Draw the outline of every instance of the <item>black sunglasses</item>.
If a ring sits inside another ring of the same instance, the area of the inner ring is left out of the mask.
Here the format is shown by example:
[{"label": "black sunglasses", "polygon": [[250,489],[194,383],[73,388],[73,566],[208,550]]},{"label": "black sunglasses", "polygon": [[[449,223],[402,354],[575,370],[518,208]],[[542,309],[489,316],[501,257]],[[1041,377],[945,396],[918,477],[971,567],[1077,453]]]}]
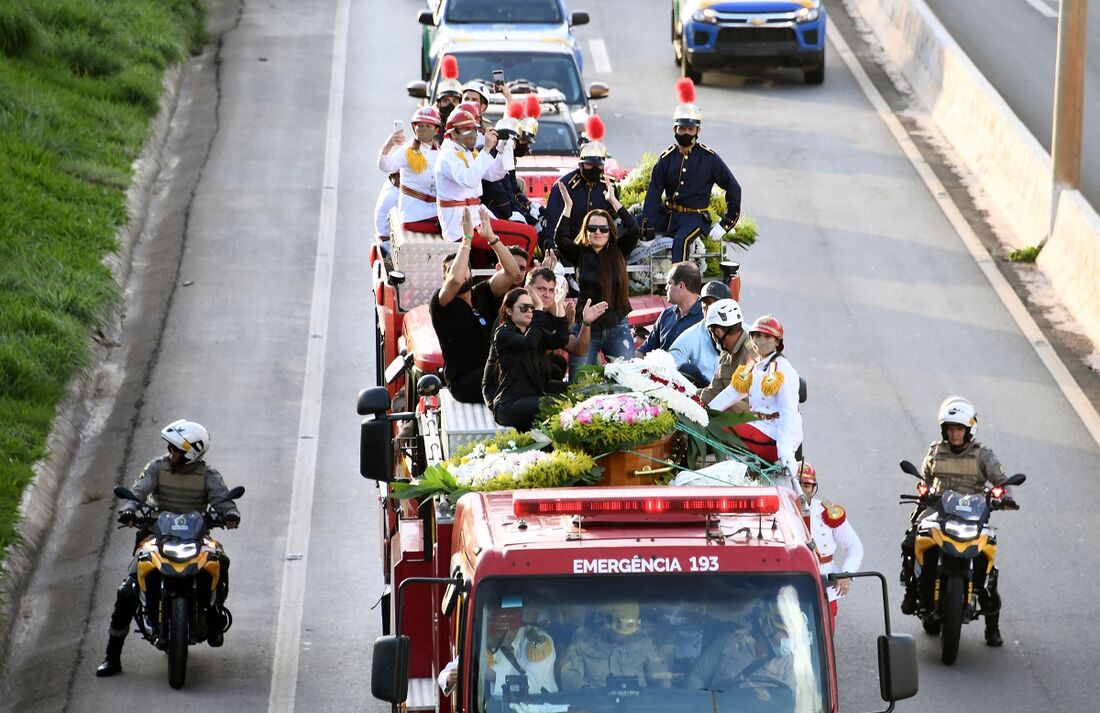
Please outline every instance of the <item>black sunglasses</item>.
[{"label": "black sunglasses", "polygon": [[587,225],[586,228],[588,232],[610,233],[610,226],[606,225]]},{"label": "black sunglasses", "polygon": [[524,303],[516,306],[521,313],[525,313],[534,311],[534,307],[532,303]]}]

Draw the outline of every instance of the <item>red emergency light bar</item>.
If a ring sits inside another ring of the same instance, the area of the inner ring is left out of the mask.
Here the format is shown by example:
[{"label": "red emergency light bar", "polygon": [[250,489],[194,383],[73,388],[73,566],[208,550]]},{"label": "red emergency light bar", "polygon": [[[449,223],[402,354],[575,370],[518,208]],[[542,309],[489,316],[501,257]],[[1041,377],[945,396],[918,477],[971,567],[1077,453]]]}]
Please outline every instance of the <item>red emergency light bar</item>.
[{"label": "red emergency light bar", "polygon": [[528,497],[518,493],[513,498],[514,515],[518,517],[565,515],[612,515],[709,514],[713,513],[748,514],[775,514],[780,506],[778,494],[763,494],[740,496],[732,495],[726,496],[673,495],[669,494],[611,498],[591,497],[578,498]]}]

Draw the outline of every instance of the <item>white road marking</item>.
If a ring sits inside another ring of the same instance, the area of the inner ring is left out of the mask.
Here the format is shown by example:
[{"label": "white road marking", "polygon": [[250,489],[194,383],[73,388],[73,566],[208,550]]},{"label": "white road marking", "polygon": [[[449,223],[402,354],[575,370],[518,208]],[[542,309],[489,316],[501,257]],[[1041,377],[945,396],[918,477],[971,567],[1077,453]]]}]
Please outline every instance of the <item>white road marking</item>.
[{"label": "white road marking", "polygon": [[872,105],[893,136],[977,264],[1001,301],[1052,377],[1064,396],[1096,443],[1100,447],[1100,416],[1027,310],[1025,305],[999,270],[988,252],[950,197],[946,189],[924,159],[904,128],[868,76],[835,25],[828,24],[827,36]]},{"label": "white road marking", "polygon": [[268,709],[269,713],[289,713],[294,710],[311,527],[325,364],[336,228],[337,204],[350,0],[338,0],[336,7],[331,79],[314,279],[307,344],[307,353],[286,545]]},{"label": "white road marking", "polygon": [[593,38],[589,40],[590,53],[592,57],[593,67],[596,73],[605,74],[611,74],[612,70],[609,56],[605,41],[601,38]]},{"label": "white road marking", "polygon": [[1058,14],[1057,10],[1053,9],[1042,0],[1023,0],[1040,14],[1049,18],[1057,18]]}]

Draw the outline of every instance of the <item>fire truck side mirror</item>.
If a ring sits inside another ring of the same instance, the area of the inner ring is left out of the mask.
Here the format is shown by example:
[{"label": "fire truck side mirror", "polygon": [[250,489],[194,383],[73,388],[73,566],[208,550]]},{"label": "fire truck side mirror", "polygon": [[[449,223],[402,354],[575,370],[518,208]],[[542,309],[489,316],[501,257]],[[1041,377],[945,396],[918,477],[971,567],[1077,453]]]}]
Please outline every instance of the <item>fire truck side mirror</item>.
[{"label": "fire truck side mirror", "polygon": [[377,699],[399,705],[406,701],[408,692],[409,670],[409,637],[403,635],[378,637],[374,644],[372,658],[371,687],[372,695]]},{"label": "fire truck side mirror", "polygon": [[880,691],[883,700],[890,703],[915,696],[918,690],[918,678],[916,645],[911,635],[905,634],[888,634],[878,636],[878,652]]},{"label": "fire truck side mirror", "polygon": [[393,475],[392,426],[386,414],[392,406],[389,395],[385,387],[371,387],[361,391],[357,401],[357,413],[366,416],[361,423],[360,446],[360,474],[366,478],[383,482],[391,482]]}]

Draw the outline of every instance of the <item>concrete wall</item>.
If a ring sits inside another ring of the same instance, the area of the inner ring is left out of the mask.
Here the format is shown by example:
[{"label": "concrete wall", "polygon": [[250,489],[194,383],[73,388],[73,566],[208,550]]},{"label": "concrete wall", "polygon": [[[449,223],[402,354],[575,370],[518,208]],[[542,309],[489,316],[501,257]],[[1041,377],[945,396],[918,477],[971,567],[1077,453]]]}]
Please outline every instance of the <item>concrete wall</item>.
[{"label": "concrete wall", "polygon": [[1063,192],[1058,202],[1054,229],[1050,231],[1052,203],[1052,159],[942,26],[922,0],[844,0],[874,32],[891,62],[899,69],[968,171],[973,175],[1011,234],[1004,236],[1017,247],[1037,245],[1051,233],[1037,263],[1058,296],[1099,350],[1100,346],[1100,216],[1077,191]]},{"label": "concrete wall", "polygon": [[1100,347],[1100,216],[1078,191],[1063,191],[1059,198],[1056,221],[1050,237],[1038,258],[1038,266],[1051,280],[1061,300],[1094,344]]}]

